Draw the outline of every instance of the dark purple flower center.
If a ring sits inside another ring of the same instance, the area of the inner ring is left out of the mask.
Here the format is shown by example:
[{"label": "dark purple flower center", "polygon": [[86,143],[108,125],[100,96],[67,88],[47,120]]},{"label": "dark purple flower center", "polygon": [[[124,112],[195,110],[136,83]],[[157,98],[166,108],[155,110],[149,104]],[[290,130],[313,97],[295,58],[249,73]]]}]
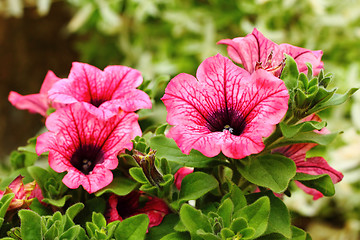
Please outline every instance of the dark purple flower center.
[{"label": "dark purple flower center", "polygon": [[241,135],[244,130],[246,126],[246,122],[244,118],[239,111],[232,109],[220,109],[216,111],[207,116],[206,120],[207,120],[206,128],[207,127],[211,132],[218,132],[218,131],[222,132],[226,130],[227,130],[232,134],[237,136]]},{"label": "dark purple flower center", "polygon": [[102,99],[91,99],[90,102],[91,104],[97,107],[98,107],[103,103],[107,101],[108,100]]},{"label": "dark purple flower center", "polygon": [[87,175],[93,170],[96,165],[101,163],[104,161],[103,156],[104,156],[103,152],[100,147],[92,144],[85,144],[87,145],[82,145],[78,147],[78,148],[73,154],[70,160],[70,163],[77,169],[86,175]]}]

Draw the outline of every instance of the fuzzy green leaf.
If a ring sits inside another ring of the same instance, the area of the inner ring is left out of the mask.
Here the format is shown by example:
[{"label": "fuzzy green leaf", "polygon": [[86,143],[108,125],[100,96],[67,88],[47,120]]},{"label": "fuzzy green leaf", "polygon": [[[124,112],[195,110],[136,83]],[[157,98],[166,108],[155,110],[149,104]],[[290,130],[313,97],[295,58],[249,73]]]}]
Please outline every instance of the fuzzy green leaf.
[{"label": "fuzzy green leaf", "polygon": [[205,232],[211,233],[212,229],[209,221],[207,217],[199,210],[198,210],[187,204],[182,205],[182,206],[180,210],[180,217],[181,221],[190,233],[192,237],[192,238],[197,235],[197,231],[201,229]]},{"label": "fuzzy green leaf", "polygon": [[303,173],[297,173],[294,179],[300,182],[306,186],[310,188],[314,188],[320,192],[325,196],[332,196],[335,194],[335,190],[334,185],[329,175],[325,174],[319,175],[311,175]]},{"label": "fuzzy green leaf", "polygon": [[129,194],[132,191],[137,187],[138,187],[138,183],[135,182],[128,178],[127,178],[119,176],[117,177],[115,177],[111,183],[107,186],[104,188],[100,190],[95,193],[95,196],[98,197],[105,193],[113,193],[117,195],[122,196]]},{"label": "fuzzy green leaf", "polygon": [[249,181],[254,184],[268,188],[275,192],[279,193],[284,191],[287,187],[291,179],[295,176],[296,170],[296,166],[293,160],[280,155],[274,154],[269,154],[251,158],[247,158],[241,161],[241,163],[238,168],[239,172]]},{"label": "fuzzy green leaf", "polygon": [[242,217],[246,219],[248,223],[249,227],[250,227],[254,228],[256,232],[255,233],[254,238],[261,236],[266,230],[268,225],[268,221],[270,213],[270,201],[268,197],[261,197],[260,199],[248,206],[241,209],[238,215],[233,217]]},{"label": "fuzzy green leaf", "polygon": [[221,161],[215,157],[213,158],[209,158],[205,156],[198,151],[192,149],[189,155],[183,154],[176,144],[174,140],[166,137],[162,135],[156,136],[150,139],[150,148],[157,150],[156,156],[159,158],[166,158],[168,161],[177,163],[184,166],[199,168],[206,168],[213,167],[216,165],[221,164]]},{"label": "fuzzy green leaf", "polygon": [[309,132],[315,130],[320,130],[327,125],[325,121],[320,122],[312,121],[306,121],[308,122],[303,122],[296,125],[288,125],[282,122],[279,124],[281,131],[283,134],[285,138],[290,138],[301,132]]},{"label": "fuzzy green leaf", "polygon": [[24,240],[38,240],[36,239],[42,240],[41,221],[41,216],[36,213],[30,210],[20,210],[18,214],[21,221],[20,229],[22,238]]},{"label": "fuzzy green leaf", "polygon": [[148,227],[149,221],[149,219],[147,215],[143,214],[139,214],[124,220],[120,223],[119,224],[114,233],[115,239],[118,240],[139,240],[144,239]]},{"label": "fuzzy green leaf", "polygon": [[287,55],[285,55],[286,57],[285,66],[280,77],[284,82],[286,87],[290,91],[296,87],[299,74],[299,73],[296,62],[295,61],[291,56]]}]

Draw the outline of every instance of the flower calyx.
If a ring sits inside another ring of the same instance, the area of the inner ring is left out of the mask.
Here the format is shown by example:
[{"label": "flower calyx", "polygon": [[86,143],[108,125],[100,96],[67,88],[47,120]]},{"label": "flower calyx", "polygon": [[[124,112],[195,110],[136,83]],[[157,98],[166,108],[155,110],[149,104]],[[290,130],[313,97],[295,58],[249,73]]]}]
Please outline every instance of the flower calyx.
[{"label": "flower calyx", "polygon": [[151,150],[146,154],[143,153],[135,149],[132,151],[134,152],[133,156],[136,161],[143,171],[146,177],[151,184],[151,185],[156,186],[160,188],[160,183],[164,182],[163,176],[162,175],[157,169],[155,165],[155,156],[156,150]]}]

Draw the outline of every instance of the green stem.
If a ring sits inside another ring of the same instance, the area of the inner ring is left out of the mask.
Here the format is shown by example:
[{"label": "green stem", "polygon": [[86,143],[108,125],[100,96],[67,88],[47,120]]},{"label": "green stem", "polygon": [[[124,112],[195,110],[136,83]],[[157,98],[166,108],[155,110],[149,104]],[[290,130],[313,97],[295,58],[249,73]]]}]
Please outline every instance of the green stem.
[{"label": "green stem", "polygon": [[275,130],[269,137],[264,140],[264,142],[265,146],[266,146],[270,145],[281,137],[283,136],[280,128],[279,125],[277,125]]}]

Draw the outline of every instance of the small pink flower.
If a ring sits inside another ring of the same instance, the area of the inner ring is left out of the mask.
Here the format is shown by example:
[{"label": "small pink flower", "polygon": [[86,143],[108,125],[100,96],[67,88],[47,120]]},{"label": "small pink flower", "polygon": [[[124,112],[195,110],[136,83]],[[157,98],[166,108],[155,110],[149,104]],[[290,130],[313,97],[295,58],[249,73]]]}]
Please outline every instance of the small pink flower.
[{"label": "small pink flower", "polygon": [[[312,143],[300,143],[278,148],[273,150],[273,152],[278,152],[291,159],[295,162],[297,168],[296,172],[308,174],[313,175],[317,175],[328,174],[332,180],[334,184],[341,181],[343,177],[342,173],[330,167],[325,159],[321,157],[306,158],[306,152],[318,144]],[[323,197],[322,193],[314,189],[307,187],[300,182],[296,181],[296,183],[302,190],[308,194],[313,195],[313,200]],[[316,115],[314,114],[309,116],[302,120],[303,122],[308,121],[316,121],[321,122],[321,119]],[[325,128],[324,128],[319,131],[315,130],[320,134],[326,134],[330,132]]]},{"label": "small pink flower", "polygon": [[6,189],[5,191],[0,191],[0,199],[1,199],[3,195],[10,193],[14,193],[15,195],[10,204],[7,211],[10,211],[14,209],[29,208],[34,198],[38,198],[38,200],[42,202],[43,196],[39,187],[35,181],[28,183],[24,185],[23,182],[23,176],[19,175],[17,178],[12,181]]},{"label": "small pink flower", "polygon": [[[140,214],[146,214],[149,218],[149,228],[159,225],[166,214],[168,214],[170,211],[168,207],[164,201],[158,198],[148,196],[138,191],[134,191],[129,194],[125,196],[118,196],[113,194],[109,197],[108,208],[106,215],[109,223],[117,220],[121,221],[132,216]],[[144,206],[140,207],[139,201],[142,197],[146,202]]]},{"label": "small pink flower", "polygon": [[323,54],[321,50],[317,51],[313,51],[288,44],[282,44],[278,45],[263,36],[264,35],[255,28],[254,28],[253,32],[245,37],[240,37],[232,39],[224,39],[219,41],[218,44],[224,44],[228,45],[228,54],[234,61],[243,65],[245,69],[251,73],[260,68],[270,71],[276,76],[280,76],[283,65],[284,53],[285,53],[293,57],[297,64],[299,72],[307,73],[307,68],[306,64],[307,62],[311,64],[313,69],[313,74],[317,75],[323,67],[323,63],[321,60],[322,54]]},{"label": "small pink flower", "polygon": [[52,104],[48,97],[48,92],[53,85],[60,80],[52,71],[48,71],[40,90],[39,94],[32,94],[23,96],[16,92],[12,91],[10,93],[8,99],[12,105],[19,109],[27,110],[31,113],[38,113],[45,117],[47,111],[50,107],[59,108],[63,106],[60,104]]},{"label": "small pink flower", "polygon": [[70,188],[74,189],[82,185],[87,192],[92,193],[106,186],[112,182],[113,176],[111,170],[116,168],[118,163],[117,154],[127,149],[131,150],[132,146],[131,139],[138,135],[141,135],[141,130],[137,122],[138,116],[134,113],[129,113],[121,112],[106,120],[101,118],[98,118],[86,111],[81,103],[75,103],[58,110],[49,116],[46,121],[46,125],[49,131],[39,136],[37,140],[36,151],[38,155],[49,150],[49,164],[51,168],[57,172],[68,172],[62,180],[64,184]]},{"label": "small pink flower", "polygon": [[151,102],[149,96],[143,91],[136,89],[143,81],[140,71],[124,66],[108,66],[103,71],[93,66],[83,63],[74,62],[68,78],[54,85],[49,92],[49,98],[55,102],[66,104],[78,102],[82,102],[85,108],[91,113],[97,116],[108,118],[118,113],[120,109],[127,112],[131,112],[143,108],[151,108]]},{"label": "small pink flower", "polygon": [[231,60],[218,54],[205,60],[199,67],[197,71],[197,79],[191,75],[183,73],[178,75],[169,82],[162,99],[168,111],[167,122],[175,126],[169,130],[168,136],[173,138],[183,153],[187,154],[194,148],[209,157],[217,156],[221,150],[226,157],[240,159],[251,154],[258,153],[264,149],[263,137],[269,136],[273,131],[276,124],[280,122],[287,110],[289,95],[283,81],[264,70],[259,70],[251,74],[234,64]]},{"label": "small pink flower", "polygon": [[180,190],[182,181],[184,177],[193,172],[194,170],[193,168],[187,167],[183,167],[179,169],[174,175],[174,182],[177,189]]}]

